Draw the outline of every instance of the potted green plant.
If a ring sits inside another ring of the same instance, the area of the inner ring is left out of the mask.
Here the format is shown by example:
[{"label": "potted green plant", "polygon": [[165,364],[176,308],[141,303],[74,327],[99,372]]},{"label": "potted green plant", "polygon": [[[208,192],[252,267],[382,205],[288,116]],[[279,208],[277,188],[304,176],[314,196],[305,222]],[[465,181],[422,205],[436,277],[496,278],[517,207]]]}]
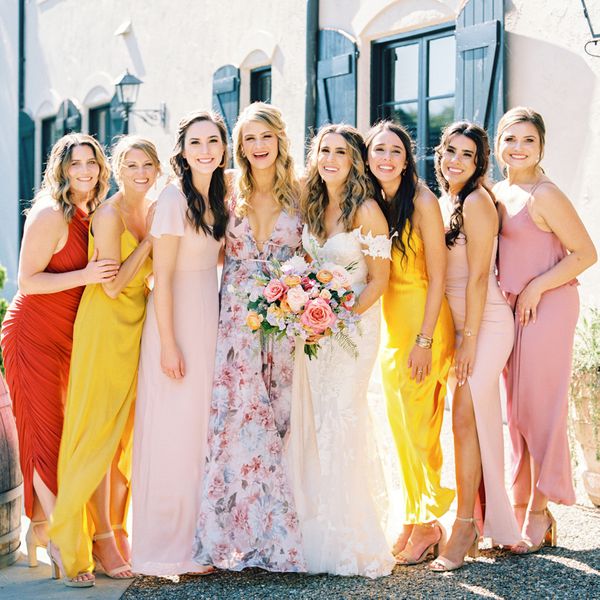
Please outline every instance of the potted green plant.
[{"label": "potted green plant", "polygon": [[581,449],[586,469],[583,473],[583,484],[588,495],[594,505],[600,506],[600,308],[592,308],[581,318],[577,328],[574,348],[573,369],[570,391],[570,407],[572,431]]}]

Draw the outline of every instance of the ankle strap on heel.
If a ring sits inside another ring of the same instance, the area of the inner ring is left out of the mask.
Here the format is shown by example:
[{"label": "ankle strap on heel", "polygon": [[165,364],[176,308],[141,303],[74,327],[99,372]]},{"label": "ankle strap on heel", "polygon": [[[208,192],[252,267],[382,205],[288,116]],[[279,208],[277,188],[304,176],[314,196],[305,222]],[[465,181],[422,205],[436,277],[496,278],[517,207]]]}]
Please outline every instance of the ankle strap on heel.
[{"label": "ankle strap on heel", "polygon": [[463,522],[467,522],[475,524],[476,522],[475,518],[474,517],[466,518],[458,517],[457,515],[456,520]]},{"label": "ankle strap on heel", "polygon": [[109,532],[95,534],[92,539],[94,542],[97,541],[112,538],[114,538],[114,533],[111,529]]}]

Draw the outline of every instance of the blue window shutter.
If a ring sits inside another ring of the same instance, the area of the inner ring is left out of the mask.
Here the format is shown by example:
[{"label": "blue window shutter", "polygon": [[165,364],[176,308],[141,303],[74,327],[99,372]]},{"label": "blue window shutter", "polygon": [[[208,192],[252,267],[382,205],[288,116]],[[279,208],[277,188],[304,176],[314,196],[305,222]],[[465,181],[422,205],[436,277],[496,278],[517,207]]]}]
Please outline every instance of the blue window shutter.
[{"label": "blue window shutter", "polygon": [[504,11],[503,0],[469,0],[463,8],[456,21],[456,43],[457,55],[455,119],[473,121],[485,127],[493,141],[497,122],[504,112],[504,87],[503,83],[504,61]]},{"label": "blue window shutter", "polygon": [[316,122],[317,128],[326,123],[338,123],[342,122],[356,126],[356,91],[357,83],[356,64],[358,53],[356,42],[347,34],[339,30],[329,29],[319,30],[317,74],[317,99]]},{"label": "blue window shutter", "polygon": [[19,226],[20,238],[22,235],[25,218],[23,211],[30,206],[34,191],[35,141],[35,124],[32,118],[24,111],[20,111],[19,116],[19,162],[18,166],[19,170]]},{"label": "blue window shutter", "polygon": [[62,102],[57,114],[56,121],[56,127],[57,137],[59,138],[68,133],[77,132],[81,132],[81,122],[82,124],[81,114],[75,105],[71,100],[67,99]]},{"label": "blue window shutter", "polygon": [[216,70],[213,76],[213,90],[212,99],[213,109],[222,115],[225,121],[229,135],[231,134],[239,113],[239,94],[240,74],[238,69],[232,65],[225,65]]}]

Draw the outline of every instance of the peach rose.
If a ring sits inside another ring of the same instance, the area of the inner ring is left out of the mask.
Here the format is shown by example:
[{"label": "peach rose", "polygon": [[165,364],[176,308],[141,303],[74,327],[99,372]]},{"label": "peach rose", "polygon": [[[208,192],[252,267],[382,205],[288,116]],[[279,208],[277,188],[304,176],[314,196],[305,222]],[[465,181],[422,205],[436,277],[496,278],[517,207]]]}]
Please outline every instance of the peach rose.
[{"label": "peach rose", "polygon": [[286,275],[283,280],[284,284],[290,288],[296,286],[300,285],[301,281],[301,277],[297,275]]},{"label": "peach rose", "polygon": [[331,292],[327,289],[322,289],[320,293],[320,297],[326,300],[330,300],[331,298]]},{"label": "peach rose", "polygon": [[297,313],[299,312],[309,299],[309,294],[303,290],[301,286],[297,286],[290,288],[287,294],[287,302],[292,312]]},{"label": "peach rose", "polygon": [[246,320],[246,324],[252,331],[256,331],[260,328],[262,320],[263,320],[262,316],[254,311],[249,311]]},{"label": "peach rose", "polygon": [[335,266],[331,270],[333,277],[333,285],[334,289],[338,290],[342,288],[350,288],[350,277],[347,270],[340,266]]},{"label": "peach rose", "polygon": [[316,276],[318,280],[319,281],[324,284],[328,283],[333,279],[333,275],[330,270],[322,269],[318,271]]},{"label": "peach rose", "polygon": [[285,292],[287,288],[283,282],[277,279],[272,279],[267,285],[264,289],[263,293],[266,299],[269,303],[273,302],[280,298]]},{"label": "peach rose", "polygon": [[331,309],[327,301],[321,298],[316,298],[307,302],[304,312],[300,318],[300,322],[307,328],[316,334],[320,334],[330,327],[336,322],[337,318]]}]

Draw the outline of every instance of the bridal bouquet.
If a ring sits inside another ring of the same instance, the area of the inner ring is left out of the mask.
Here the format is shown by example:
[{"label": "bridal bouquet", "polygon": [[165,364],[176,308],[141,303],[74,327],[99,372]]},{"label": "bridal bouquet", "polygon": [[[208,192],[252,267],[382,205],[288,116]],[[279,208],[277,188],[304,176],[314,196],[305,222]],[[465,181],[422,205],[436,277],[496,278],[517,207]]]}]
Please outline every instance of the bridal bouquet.
[{"label": "bridal bouquet", "polygon": [[320,340],[326,337],[332,337],[353,356],[357,356],[357,347],[351,336],[356,330],[360,317],[351,310],[355,302],[355,295],[351,288],[349,274],[355,265],[344,267],[331,263],[307,262],[300,256],[295,256],[282,263],[275,260],[267,261],[262,271],[256,274],[248,281],[244,290],[246,295],[248,312],[246,324],[251,330],[279,338],[286,336],[304,340],[304,352],[311,358],[317,356]]}]

